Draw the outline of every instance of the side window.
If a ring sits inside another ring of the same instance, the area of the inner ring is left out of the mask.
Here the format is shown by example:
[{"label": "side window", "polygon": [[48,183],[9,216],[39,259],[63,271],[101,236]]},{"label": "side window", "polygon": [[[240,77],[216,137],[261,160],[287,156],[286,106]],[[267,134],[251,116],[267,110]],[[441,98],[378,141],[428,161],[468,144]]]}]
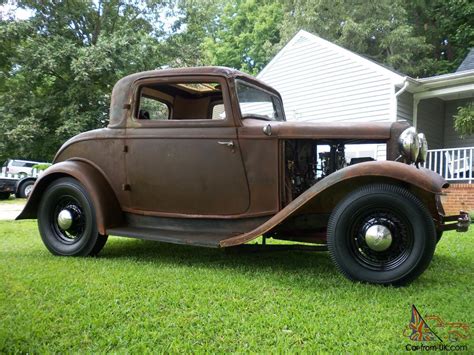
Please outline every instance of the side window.
[{"label": "side window", "polygon": [[139,105],[135,109],[135,118],[139,120],[162,121],[162,120],[173,121],[208,120],[225,120],[226,118],[222,83],[218,81],[178,81],[174,82],[166,81],[158,81],[155,83],[148,83],[140,87],[139,96]]},{"label": "side window", "polygon": [[157,120],[168,120],[170,116],[170,111],[168,105],[156,99],[146,97],[142,95],[140,103],[140,109],[138,115],[138,119]]},{"label": "side window", "polygon": [[212,108],[212,114],[211,118],[214,120],[223,119],[225,119],[225,111],[224,104],[222,103],[217,103],[219,104],[215,104]]}]

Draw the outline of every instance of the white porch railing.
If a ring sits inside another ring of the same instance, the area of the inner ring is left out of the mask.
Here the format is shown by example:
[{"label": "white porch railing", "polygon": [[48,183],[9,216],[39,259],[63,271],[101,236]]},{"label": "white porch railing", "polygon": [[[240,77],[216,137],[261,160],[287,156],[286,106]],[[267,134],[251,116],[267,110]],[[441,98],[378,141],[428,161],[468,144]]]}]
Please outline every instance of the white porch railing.
[{"label": "white porch railing", "polygon": [[474,175],[473,171],[474,167],[474,147],[467,147],[463,148],[454,148],[429,150],[428,152],[427,159],[423,166],[438,173],[439,174],[449,181],[461,181],[471,183],[474,181]]}]

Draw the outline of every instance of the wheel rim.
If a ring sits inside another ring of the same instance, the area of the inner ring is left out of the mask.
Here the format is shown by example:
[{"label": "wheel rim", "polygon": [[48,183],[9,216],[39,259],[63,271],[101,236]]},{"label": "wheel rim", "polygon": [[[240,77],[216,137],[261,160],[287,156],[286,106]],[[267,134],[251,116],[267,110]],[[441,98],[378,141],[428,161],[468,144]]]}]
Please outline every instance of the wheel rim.
[{"label": "wheel rim", "polygon": [[33,189],[33,184],[26,186],[24,192],[25,192],[25,196],[28,197],[29,197],[29,196],[31,193]]},{"label": "wheel rim", "polygon": [[66,244],[74,244],[79,242],[86,234],[86,216],[83,208],[80,202],[75,198],[71,196],[64,196],[59,199],[50,216],[50,223],[56,239]]},{"label": "wheel rim", "polygon": [[361,213],[356,216],[349,235],[349,244],[351,252],[357,262],[363,266],[370,269],[380,271],[385,271],[392,270],[400,266],[408,258],[412,251],[414,242],[414,232],[404,215],[395,211],[378,209]]}]

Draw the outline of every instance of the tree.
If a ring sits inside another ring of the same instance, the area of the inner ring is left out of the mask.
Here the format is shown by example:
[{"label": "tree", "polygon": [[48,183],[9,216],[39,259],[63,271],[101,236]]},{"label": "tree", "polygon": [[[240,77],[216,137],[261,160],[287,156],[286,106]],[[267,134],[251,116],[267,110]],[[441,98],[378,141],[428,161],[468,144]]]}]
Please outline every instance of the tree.
[{"label": "tree", "polygon": [[0,154],[2,159],[9,157],[31,158],[37,160],[51,160],[55,152],[63,142],[79,132],[105,126],[107,122],[111,90],[117,79],[133,72],[152,69],[168,62],[163,49],[166,44],[160,38],[162,30],[158,21],[157,8],[162,6],[160,2],[150,3],[150,7],[143,7],[138,0],[136,3],[110,0],[95,2],[48,2],[22,1],[18,4],[33,10],[35,15],[25,21],[1,20],[0,25],[0,68],[1,72],[0,101],[4,103],[0,109]]},{"label": "tree", "polygon": [[287,2],[287,12],[282,26],[283,32],[282,41],[286,42],[299,29],[305,29],[335,43],[378,62],[383,63],[409,75],[417,76],[426,72],[432,68],[433,59],[429,57],[431,46],[424,37],[416,34],[413,26],[408,20],[404,2],[400,0],[364,0],[344,1],[322,0],[292,0]]},{"label": "tree", "polygon": [[178,0],[175,7],[171,7],[169,18],[175,19],[171,28],[172,32],[167,39],[170,57],[170,65],[174,67],[204,65],[210,65],[209,61],[205,58],[203,53],[206,48],[204,44],[205,39],[212,36],[217,32],[219,24],[219,16],[223,11],[226,1],[224,0]]},{"label": "tree", "polygon": [[428,43],[432,45],[432,49],[428,55],[434,59],[434,66],[429,74],[440,74],[453,72],[460,64],[465,57],[470,48],[474,47],[474,2],[462,0],[419,0],[415,1],[406,1],[405,5],[407,9],[409,22],[413,23],[416,34],[425,37]]},{"label": "tree", "polygon": [[281,39],[279,24],[283,18],[283,4],[277,1],[236,0],[226,4],[221,15],[216,20],[216,31],[208,35],[202,44],[203,60],[209,64],[229,66],[255,74],[264,67],[277,51],[277,46]]}]

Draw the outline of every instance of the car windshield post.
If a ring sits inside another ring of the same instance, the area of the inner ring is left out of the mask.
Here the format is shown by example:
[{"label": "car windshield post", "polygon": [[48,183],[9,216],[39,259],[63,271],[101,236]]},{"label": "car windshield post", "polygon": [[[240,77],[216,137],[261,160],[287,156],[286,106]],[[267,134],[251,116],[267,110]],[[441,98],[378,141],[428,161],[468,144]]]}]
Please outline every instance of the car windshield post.
[{"label": "car windshield post", "polygon": [[284,121],[284,117],[282,105],[280,99],[275,95],[258,87],[246,82],[242,80],[236,80],[236,91],[242,118],[252,118],[273,121]]}]

